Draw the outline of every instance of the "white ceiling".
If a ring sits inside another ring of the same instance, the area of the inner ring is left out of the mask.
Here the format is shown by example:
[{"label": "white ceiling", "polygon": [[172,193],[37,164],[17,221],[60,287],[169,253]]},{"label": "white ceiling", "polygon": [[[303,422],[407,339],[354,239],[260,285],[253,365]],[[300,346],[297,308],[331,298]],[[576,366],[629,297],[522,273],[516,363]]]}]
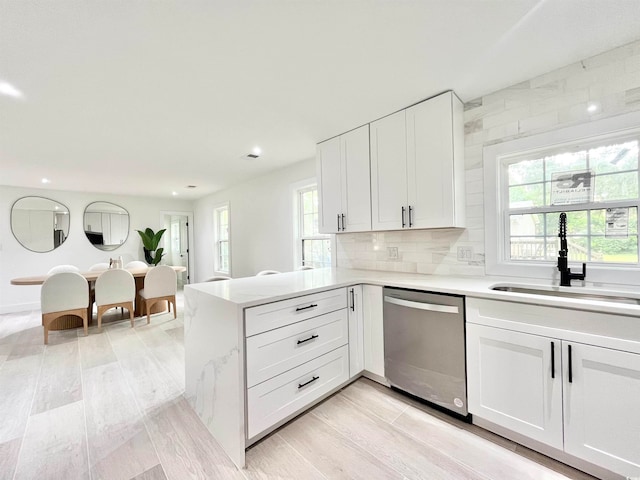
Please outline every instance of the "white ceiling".
[{"label": "white ceiling", "polygon": [[[23,100],[0,95],[0,184],[39,187],[42,176],[52,180],[46,188],[160,196],[198,197],[296,161],[314,157],[316,143],[450,88],[466,101],[639,38],[640,1],[636,0],[381,0],[157,1],[0,1],[0,81],[9,82],[25,94]],[[258,144],[265,153],[257,160],[240,159]],[[191,184],[199,186],[193,191],[184,187]]]}]

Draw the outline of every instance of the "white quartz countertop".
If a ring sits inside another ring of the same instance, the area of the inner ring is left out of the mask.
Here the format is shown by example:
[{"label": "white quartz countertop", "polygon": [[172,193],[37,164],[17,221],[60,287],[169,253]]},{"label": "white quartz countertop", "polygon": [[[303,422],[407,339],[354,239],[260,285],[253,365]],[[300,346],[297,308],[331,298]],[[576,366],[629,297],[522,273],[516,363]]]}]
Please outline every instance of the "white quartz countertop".
[{"label": "white quartz countertop", "polygon": [[[602,301],[498,291],[491,290],[492,285],[517,285],[551,287],[553,282],[534,279],[507,277],[485,276],[481,277],[432,275],[338,268],[322,268],[255,277],[240,278],[226,281],[209,282],[187,285],[186,289],[194,289],[220,298],[244,308],[263,304],[340,287],[361,284],[367,284],[429,291],[508,301],[634,316],[640,317],[640,305],[631,305]],[[560,290],[640,298],[640,287],[612,286],[604,287],[588,286],[556,287]]]}]

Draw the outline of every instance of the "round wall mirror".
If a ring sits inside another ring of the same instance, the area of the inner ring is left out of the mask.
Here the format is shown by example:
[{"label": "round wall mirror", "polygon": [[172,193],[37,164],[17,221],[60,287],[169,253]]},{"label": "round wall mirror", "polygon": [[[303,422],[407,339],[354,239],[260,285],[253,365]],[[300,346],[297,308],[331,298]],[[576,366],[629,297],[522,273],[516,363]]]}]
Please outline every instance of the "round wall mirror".
[{"label": "round wall mirror", "polygon": [[40,253],[49,252],[60,246],[67,238],[69,231],[69,209],[64,205],[48,198],[33,196],[19,198],[13,205],[11,211],[11,227],[14,236],[20,244],[29,250]]},{"label": "round wall mirror", "polygon": [[108,251],[115,250],[127,240],[129,232],[129,213],[123,208],[110,202],[93,202],[86,207],[83,221],[85,233],[89,241],[97,248],[104,251]]}]

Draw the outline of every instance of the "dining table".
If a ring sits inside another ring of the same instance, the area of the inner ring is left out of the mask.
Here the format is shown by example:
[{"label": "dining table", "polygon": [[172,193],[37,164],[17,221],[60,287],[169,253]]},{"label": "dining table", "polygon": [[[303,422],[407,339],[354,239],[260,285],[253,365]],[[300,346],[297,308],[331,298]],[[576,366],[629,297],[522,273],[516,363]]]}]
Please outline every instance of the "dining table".
[{"label": "dining table", "polygon": [[[143,307],[144,303],[141,299],[139,293],[144,287],[144,279],[146,274],[152,267],[147,267],[143,268],[136,268],[124,269],[131,273],[134,278],[136,292],[134,304],[134,317],[138,317],[143,315]],[[55,320],[50,326],[48,330],[60,330],[83,327],[82,318],[73,315],[67,315]],[[13,285],[25,286],[34,285],[42,285],[50,275],[45,274],[35,276],[19,277],[11,279],[10,283]],[[96,279],[106,270],[91,270],[93,271],[78,272],[88,280],[90,286],[95,283]],[[167,301],[154,304],[151,308],[151,313],[160,313],[167,309]],[[186,266],[171,266],[176,273],[180,273],[186,271]],[[89,324],[92,320],[93,304],[88,305],[88,314]]]}]

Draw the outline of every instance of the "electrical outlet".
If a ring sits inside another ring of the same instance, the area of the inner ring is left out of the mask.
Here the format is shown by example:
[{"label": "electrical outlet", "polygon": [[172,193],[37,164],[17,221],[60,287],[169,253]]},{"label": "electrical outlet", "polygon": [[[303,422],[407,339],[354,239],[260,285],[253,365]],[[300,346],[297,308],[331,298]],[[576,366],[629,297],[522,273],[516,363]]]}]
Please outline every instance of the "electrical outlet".
[{"label": "electrical outlet", "polygon": [[395,260],[399,259],[398,258],[398,247],[387,247],[388,257],[388,259]]},{"label": "electrical outlet", "polygon": [[473,247],[469,246],[461,246],[457,247],[457,260],[460,261],[472,261],[473,259]]}]

